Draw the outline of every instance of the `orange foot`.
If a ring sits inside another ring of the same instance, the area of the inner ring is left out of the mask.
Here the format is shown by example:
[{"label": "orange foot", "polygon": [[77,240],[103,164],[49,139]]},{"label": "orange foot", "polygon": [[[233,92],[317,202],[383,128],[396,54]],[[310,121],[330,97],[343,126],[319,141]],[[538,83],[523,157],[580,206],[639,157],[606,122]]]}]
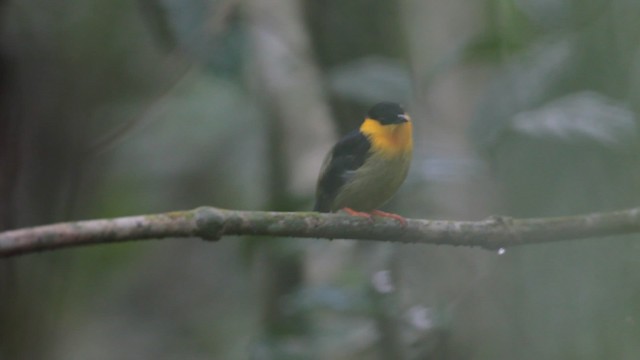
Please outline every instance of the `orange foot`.
[{"label": "orange foot", "polygon": [[353,216],[357,216],[366,218],[371,221],[373,221],[372,216],[371,214],[364,212],[357,211],[347,207],[340,209],[342,210],[348,214]]},{"label": "orange foot", "polygon": [[407,224],[407,220],[403,217],[399,215],[392,213],[382,211],[378,210],[374,210],[370,213],[375,216],[391,218],[401,223],[403,227],[408,225]]},{"label": "orange foot", "polygon": [[399,215],[378,210],[374,210],[369,213],[357,211],[347,207],[340,209],[350,215],[355,216],[363,217],[373,221],[372,216],[377,216],[382,217],[391,218],[399,222],[403,227],[407,225],[407,222],[405,218]]}]

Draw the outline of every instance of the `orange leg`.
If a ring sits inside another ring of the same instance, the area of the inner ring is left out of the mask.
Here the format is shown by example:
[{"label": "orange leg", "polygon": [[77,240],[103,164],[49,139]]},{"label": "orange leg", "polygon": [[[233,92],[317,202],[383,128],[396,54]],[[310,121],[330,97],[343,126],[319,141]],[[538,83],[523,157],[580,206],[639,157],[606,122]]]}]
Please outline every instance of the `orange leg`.
[{"label": "orange leg", "polygon": [[360,212],[347,207],[340,209],[350,215],[355,216],[363,217],[369,219],[371,222],[372,220],[372,215],[368,213],[364,212]]},{"label": "orange leg", "polygon": [[391,218],[401,223],[403,227],[407,225],[407,220],[403,217],[399,215],[392,213],[382,211],[378,210],[374,210],[370,213],[375,216]]}]

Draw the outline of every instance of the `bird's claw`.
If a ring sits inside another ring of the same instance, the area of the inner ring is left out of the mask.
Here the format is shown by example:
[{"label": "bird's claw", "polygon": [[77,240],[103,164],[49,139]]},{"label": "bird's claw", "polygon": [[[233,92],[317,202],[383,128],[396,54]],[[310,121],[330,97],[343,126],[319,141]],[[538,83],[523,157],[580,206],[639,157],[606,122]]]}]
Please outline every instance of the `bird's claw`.
[{"label": "bird's claw", "polygon": [[371,214],[376,216],[390,218],[395,220],[399,222],[403,227],[407,227],[407,220],[403,217],[397,214],[382,211],[378,210],[372,210]]},{"label": "bird's claw", "polygon": [[352,216],[354,216],[363,217],[367,219],[371,222],[373,222],[373,219],[371,214],[364,212],[357,211],[347,207],[346,207],[342,209],[343,211]]},{"label": "bird's claw", "polygon": [[357,211],[347,207],[341,209],[348,214],[354,216],[363,217],[367,219],[373,223],[373,216],[384,217],[393,219],[399,222],[403,227],[407,227],[407,220],[403,217],[399,215],[392,213],[376,210],[371,211],[370,213]]}]

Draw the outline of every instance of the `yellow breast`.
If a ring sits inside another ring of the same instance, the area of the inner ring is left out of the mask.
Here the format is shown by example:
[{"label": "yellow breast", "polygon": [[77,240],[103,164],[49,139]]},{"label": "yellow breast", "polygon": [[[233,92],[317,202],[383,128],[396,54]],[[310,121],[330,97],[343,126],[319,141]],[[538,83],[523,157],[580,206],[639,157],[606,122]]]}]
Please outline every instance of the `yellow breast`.
[{"label": "yellow breast", "polygon": [[368,137],[371,142],[373,150],[385,156],[392,157],[398,156],[411,151],[413,146],[412,135],[412,125],[410,121],[398,124],[383,125],[378,121],[367,118],[362,124],[360,128],[361,132]]}]

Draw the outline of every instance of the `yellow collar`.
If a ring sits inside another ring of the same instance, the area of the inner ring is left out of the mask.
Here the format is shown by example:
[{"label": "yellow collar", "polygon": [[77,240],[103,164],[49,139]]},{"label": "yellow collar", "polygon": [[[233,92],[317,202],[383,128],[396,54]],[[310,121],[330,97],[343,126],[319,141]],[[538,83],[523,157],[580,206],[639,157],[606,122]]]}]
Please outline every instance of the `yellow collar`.
[{"label": "yellow collar", "polygon": [[383,125],[378,121],[367,117],[360,127],[360,131],[369,138],[374,152],[378,151],[382,154],[390,157],[400,155],[411,151],[413,143],[412,140],[412,125],[410,121],[398,124]]}]

